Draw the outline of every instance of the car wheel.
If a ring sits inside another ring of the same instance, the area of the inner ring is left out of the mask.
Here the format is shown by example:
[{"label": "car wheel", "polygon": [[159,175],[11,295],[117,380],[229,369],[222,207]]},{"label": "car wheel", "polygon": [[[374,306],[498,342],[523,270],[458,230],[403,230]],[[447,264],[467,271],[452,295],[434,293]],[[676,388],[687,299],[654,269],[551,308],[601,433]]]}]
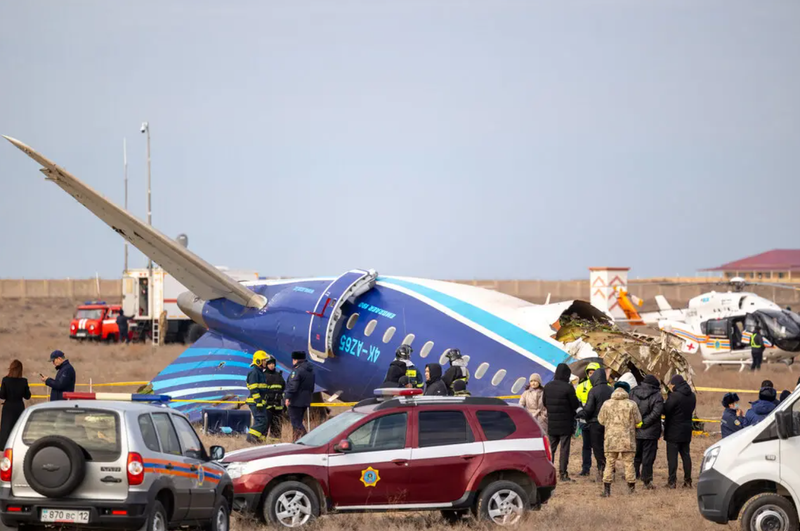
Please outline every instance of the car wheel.
[{"label": "car wheel", "polygon": [[264,503],[263,512],[266,522],[273,525],[292,528],[302,527],[318,517],[320,512],[319,501],[313,490],[303,483],[292,481],[287,481],[280,484],[270,491]]},{"label": "car wheel", "polygon": [[150,509],[145,524],[141,527],[139,531],[168,531],[168,520],[166,512],[161,502],[156,500],[150,505]]},{"label": "car wheel", "polygon": [[449,524],[453,525],[460,523],[463,519],[469,512],[468,510],[442,510],[441,513],[442,518]]},{"label": "car wheel", "polygon": [[741,527],[743,531],[793,531],[798,529],[798,516],[793,503],[778,494],[764,493],[756,496],[747,501],[744,507],[741,518]]},{"label": "car wheel", "polygon": [[83,482],[86,470],[86,462],[83,449],[73,441],[66,437],[54,435],[40,438],[31,444],[23,462],[23,469],[25,478],[33,490],[46,497],[57,498],[68,496]]},{"label": "car wheel", "polygon": [[481,494],[479,498],[475,513],[479,520],[493,523],[497,525],[512,525],[518,523],[529,505],[528,495],[518,484],[510,481],[495,481],[487,486]]},{"label": "car wheel", "polygon": [[210,522],[205,528],[208,531],[229,531],[230,527],[230,513],[227,501],[224,498],[220,497],[215,506]]}]

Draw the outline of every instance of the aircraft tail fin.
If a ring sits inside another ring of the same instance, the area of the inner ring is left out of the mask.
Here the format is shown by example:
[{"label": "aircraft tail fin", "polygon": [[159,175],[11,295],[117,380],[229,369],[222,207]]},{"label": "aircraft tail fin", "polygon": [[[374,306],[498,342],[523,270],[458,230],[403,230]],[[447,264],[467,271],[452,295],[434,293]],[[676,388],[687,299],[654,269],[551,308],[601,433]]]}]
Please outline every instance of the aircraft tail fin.
[{"label": "aircraft tail fin", "polygon": [[656,302],[660,311],[666,311],[673,310],[671,306],[663,295],[657,295],[655,298]]},{"label": "aircraft tail fin", "polygon": [[263,308],[267,302],[265,297],[252,291],[174,241],[117,206],[71,174],[25,144],[15,139],[4,136],[11,143],[42,166],[41,170],[47,177],[88,209],[129,242],[162,267],[193,293],[202,299],[209,300],[224,298],[245,306]]}]

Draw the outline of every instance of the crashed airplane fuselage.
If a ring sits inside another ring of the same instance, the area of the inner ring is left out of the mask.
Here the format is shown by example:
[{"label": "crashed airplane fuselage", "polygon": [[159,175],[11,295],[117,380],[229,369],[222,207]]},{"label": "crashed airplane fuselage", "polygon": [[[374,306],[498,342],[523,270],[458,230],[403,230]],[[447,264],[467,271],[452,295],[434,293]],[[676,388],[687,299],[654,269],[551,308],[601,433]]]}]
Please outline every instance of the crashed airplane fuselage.
[{"label": "crashed airplane fuselage", "polygon": [[[277,358],[280,365],[289,368],[293,350],[307,351],[315,368],[317,389],[349,402],[371,396],[381,383],[397,348],[406,343],[414,349],[411,360],[422,372],[428,363],[445,363],[445,350],[458,347],[466,358],[471,375],[469,387],[473,395],[502,396],[518,394],[535,372],[548,382],[557,364],[574,359],[555,336],[558,325],[568,314],[588,323],[608,322],[604,314],[584,301],[569,301],[539,306],[493,291],[450,282],[378,275],[375,271],[355,269],[336,277],[238,283],[201,258],[124,211],[67,172],[19,141],[8,139],[42,166],[47,179],[58,185],[192,291],[179,297],[178,305],[190,317],[210,330],[151,381],[152,391],[185,399],[221,400],[247,396],[245,378],[253,352],[262,348]],[[205,404],[176,405],[196,419]]]}]

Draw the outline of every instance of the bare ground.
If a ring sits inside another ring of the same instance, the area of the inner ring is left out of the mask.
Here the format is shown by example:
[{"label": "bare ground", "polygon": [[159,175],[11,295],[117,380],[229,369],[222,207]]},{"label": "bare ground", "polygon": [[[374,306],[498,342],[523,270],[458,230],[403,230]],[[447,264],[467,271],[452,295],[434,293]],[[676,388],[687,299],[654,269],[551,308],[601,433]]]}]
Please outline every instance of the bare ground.
[{"label": "bare ground", "polygon": [[[0,367],[6,367],[14,357],[24,362],[26,375],[31,383],[39,381],[38,372],[52,375],[53,369],[47,357],[54,348],[63,350],[76,368],[79,383],[108,382],[147,381],[176,357],[185,348],[180,345],[152,348],[148,345],[125,346],[79,343],[68,339],[69,322],[77,302],[63,299],[2,299],[0,303]],[[721,529],[698,515],[695,489],[664,489],[667,478],[665,446],[662,440],[655,468],[656,491],[646,492],[640,489],[632,496],[625,493],[625,484],[621,479],[614,485],[612,499],[600,499],[600,486],[591,480],[577,477],[580,466],[580,440],[573,439],[570,473],[577,481],[571,484],[559,484],[552,500],[541,510],[530,514],[520,526],[526,529],[549,530],[559,527],[574,529],[626,529],[672,531],[695,531]],[[377,528],[387,531],[416,531],[421,528],[440,530],[453,527],[445,524],[436,513],[388,513],[373,515],[345,515],[322,518],[316,527],[324,531]],[[779,390],[794,388],[799,373],[781,365],[766,365],[760,374],[741,373],[735,368],[722,367],[703,372],[699,359],[694,359],[696,385],[732,389],[757,389],[763,379],[771,379]],[[692,444],[693,476],[696,480],[703,451],[719,438],[719,423],[706,423],[709,436],[696,437]],[[698,396],[698,413],[701,418],[718,419],[721,414],[721,393],[701,392]],[[247,446],[241,436],[202,436],[207,445],[220,444],[229,451]],[[240,531],[263,527],[255,519],[234,517],[233,530]],[[755,399],[755,395],[742,395],[742,404]],[[135,388],[123,386],[120,391],[132,392]],[[33,388],[36,394],[43,392],[44,388]],[[729,524],[730,529],[739,529],[738,524]]]}]

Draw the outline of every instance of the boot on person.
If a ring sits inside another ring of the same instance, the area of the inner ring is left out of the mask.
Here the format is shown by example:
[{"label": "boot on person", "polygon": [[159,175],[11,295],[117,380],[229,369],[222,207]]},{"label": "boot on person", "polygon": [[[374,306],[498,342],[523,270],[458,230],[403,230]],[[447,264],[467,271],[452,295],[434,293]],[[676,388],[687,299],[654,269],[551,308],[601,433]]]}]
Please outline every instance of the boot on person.
[{"label": "boot on person", "polygon": [[643,487],[646,490],[656,490],[656,486],[652,484],[652,481],[645,481]]},{"label": "boot on person", "polygon": [[685,479],[683,484],[683,488],[693,488],[692,480],[690,477],[689,479]]},{"label": "boot on person", "polygon": [[604,490],[602,494],[600,496],[604,498],[610,497],[611,495],[611,483],[604,483]]},{"label": "boot on person", "polygon": [[629,494],[634,494],[635,492],[635,486],[636,486],[635,482],[633,483],[628,483],[628,490]]}]

